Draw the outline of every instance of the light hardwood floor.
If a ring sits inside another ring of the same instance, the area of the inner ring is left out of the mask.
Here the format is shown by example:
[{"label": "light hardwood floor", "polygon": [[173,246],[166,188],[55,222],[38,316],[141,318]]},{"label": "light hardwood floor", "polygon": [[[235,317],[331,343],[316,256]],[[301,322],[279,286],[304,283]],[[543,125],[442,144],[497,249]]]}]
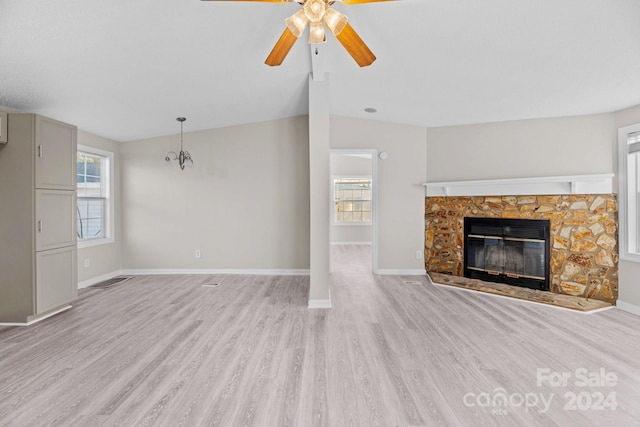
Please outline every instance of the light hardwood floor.
[{"label": "light hardwood floor", "polygon": [[[83,289],[73,309],[30,327],[0,327],[0,426],[68,425],[169,426],[392,426],[397,425],[492,426],[640,426],[640,318],[616,309],[587,314],[430,284],[425,276],[373,276],[370,272],[370,247],[333,247],[332,310],[307,310],[308,278],[293,276],[138,276],[110,289]],[[550,373],[570,373],[566,386],[537,385],[537,369]],[[610,384],[579,386],[580,368],[595,378],[604,369]],[[601,409],[592,408],[600,398],[614,395],[618,407]],[[571,401],[574,392],[576,409],[565,408]],[[538,399],[536,407],[524,408],[523,398],[532,405]],[[202,287],[213,282],[222,283],[216,287]],[[551,403],[546,411],[541,399]]]}]

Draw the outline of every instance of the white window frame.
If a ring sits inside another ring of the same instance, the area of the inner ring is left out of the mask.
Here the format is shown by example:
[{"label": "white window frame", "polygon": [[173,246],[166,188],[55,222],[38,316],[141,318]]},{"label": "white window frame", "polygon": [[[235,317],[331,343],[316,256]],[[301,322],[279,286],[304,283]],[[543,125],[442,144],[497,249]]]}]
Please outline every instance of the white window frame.
[{"label": "white window frame", "polygon": [[[634,153],[630,150],[628,139],[631,134],[640,132],[640,123],[620,128],[618,132],[618,176],[619,180],[618,193],[620,258],[627,261],[640,262],[640,189],[637,182],[630,182],[629,175],[630,171],[628,165],[629,155]],[[640,173],[640,162],[638,162],[636,173]]]},{"label": "white window frame", "polygon": [[373,196],[374,198],[373,190],[373,179],[372,175],[355,175],[351,174],[349,175],[335,175],[331,176],[331,209],[332,207],[331,216],[331,225],[336,226],[372,226],[372,220],[366,221],[349,221],[337,222],[335,219],[335,179],[369,179],[371,187],[370,212],[371,217],[373,217]]},{"label": "white window frame", "polygon": [[113,200],[114,178],[114,153],[109,151],[104,150],[93,147],[78,144],[77,148],[77,152],[81,152],[93,155],[101,156],[107,158],[107,166],[103,178],[107,184],[105,197],[106,201],[105,214],[106,212],[105,225],[105,237],[85,240],[78,239],[77,248],[84,248],[114,243],[114,204]]}]

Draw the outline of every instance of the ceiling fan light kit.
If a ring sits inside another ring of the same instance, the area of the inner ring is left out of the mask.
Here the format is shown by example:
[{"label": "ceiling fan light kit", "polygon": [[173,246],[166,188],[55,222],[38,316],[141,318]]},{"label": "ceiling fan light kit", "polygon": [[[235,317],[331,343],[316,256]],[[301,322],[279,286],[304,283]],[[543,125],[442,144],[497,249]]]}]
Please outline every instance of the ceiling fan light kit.
[{"label": "ceiling fan light kit", "polygon": [[311,22],[310,25],[309,44],[318,44],[325,43],[326,39],[323,24],[320,22]]},{"label": "ceiling fan light kit", "polygon": [[[266,65],[275,66],[281,65],[295,42],[304,32],[305,28],[309,25],[309,44],[316,44],[325,43],[326,39],[324,27],[326,26],[361,68],[367,66],[375,61],[376,57],[351,26],[346,16],[332,8],[333,4],[337,2],[347,5],[394,0],[303,0],[298,2],[303,8],[285,20],[286,28],[265,61]],[[206,1],[245,1],[278,2],[289,3],[294,0],[202,0]]]},{"label": "ceiling fan light kit", "polygon": [[321,22],[324,17],[325,11],[328,6],[327,2],[324,0],[305,0],[303,4],[303,9],[305,14],[309,21],[317,23]]},{"label": "ceiling fan light kit", "polygon": [[304,9],[301,9],[295,14],[287,18],[285,22],[290,31],[298,38],[302,35],[308,22]]},{"label": "ceiling fan light kit", "polygon": [[332,8],[328,8],[325,14],[324,21],[326,25],[332,33],[336,36],[341,33],[345,26],[347,25],[348,19],[345,15],[339,12]]}]

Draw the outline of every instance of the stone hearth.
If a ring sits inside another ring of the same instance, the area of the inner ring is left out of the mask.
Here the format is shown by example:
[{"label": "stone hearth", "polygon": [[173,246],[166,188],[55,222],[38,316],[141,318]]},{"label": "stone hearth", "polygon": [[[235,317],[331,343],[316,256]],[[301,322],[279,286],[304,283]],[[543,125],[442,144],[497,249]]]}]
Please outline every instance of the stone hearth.
[{"label": "stone hearth", "polygon": [[463,257],[464,217],[492,217],[534,219],[549,219],[551,224],[550,235],[551,240],[550,291],[554,293],[577,296],[615,303],[618,292],[618,260],[617,203],[615,194],[591,194],[579,195],[566,195],[439,197],[427,197],[425,201],[425,266],[427,271],[463,277]]}]

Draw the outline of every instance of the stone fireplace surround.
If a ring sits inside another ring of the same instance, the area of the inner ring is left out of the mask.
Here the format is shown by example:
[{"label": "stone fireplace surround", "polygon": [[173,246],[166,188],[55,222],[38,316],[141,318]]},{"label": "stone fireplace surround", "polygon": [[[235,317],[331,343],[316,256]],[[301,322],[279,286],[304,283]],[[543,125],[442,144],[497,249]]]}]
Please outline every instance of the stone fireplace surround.
[{"label": "stone fireplace surround", "polygon": [[478,196],[427,196],[425,200],[425,267],[427,271],[463,277],[463,257],[464,217],[494,217],[550,220],[551,255],[550,266],[550,292],[600,300],[614,304],[618,294],[618,265],[617,202],[615,194],[554,194],[548,195]]}]

